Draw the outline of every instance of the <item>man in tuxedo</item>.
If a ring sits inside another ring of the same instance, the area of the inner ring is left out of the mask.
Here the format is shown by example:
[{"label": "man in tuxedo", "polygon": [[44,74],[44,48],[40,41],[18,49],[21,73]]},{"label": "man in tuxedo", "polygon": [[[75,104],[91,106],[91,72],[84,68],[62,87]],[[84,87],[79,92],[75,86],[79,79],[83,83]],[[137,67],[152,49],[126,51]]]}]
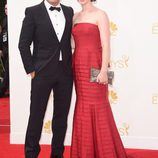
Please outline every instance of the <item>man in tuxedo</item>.
[{"label": "man in tuxedo", "polygon": [[[30,113],[25,142],[25,158],[37,158],[40,151],[40,147],[39,142],[41,136],[42,126],[47,104],[51,90],[53,90],[54,94],[54,108],[52,122],[52,126],[53,136],[51,146],[52,151],[51,154],[51,158],[63,158],[64,146],[64,140],[67,127],[67,118],[69,110],[71,98],[72,90],[72,74],[71,61],[72,55],[70,41],[72,25],[73,9],[64,5],[60,4],[60,0],[44,0],[43,2],[35,6],[27,8],[25,12],[25,17],[23,21],[19,43],[19,48],[22,59],[26,73],[30,75],[32,79],[31,84],[31,98]],[[33,53],[31,53],[30,46],[33,42]]]},{"label": "man in tuxedo", "polygon": [[3,81],[0,87],[0,99],[1,97],[5,97],[6,90],[7,91],[9,88],[9,62],[8,47],[8,30],[7,15],[7,3],[5,6],[5,16],[3,20],[2,27],[2,31],[0,35],[0,48],[1,52],[0,53],[0,58],[2,59],[0,59],[3,63],[5,71],[3,75]]}]

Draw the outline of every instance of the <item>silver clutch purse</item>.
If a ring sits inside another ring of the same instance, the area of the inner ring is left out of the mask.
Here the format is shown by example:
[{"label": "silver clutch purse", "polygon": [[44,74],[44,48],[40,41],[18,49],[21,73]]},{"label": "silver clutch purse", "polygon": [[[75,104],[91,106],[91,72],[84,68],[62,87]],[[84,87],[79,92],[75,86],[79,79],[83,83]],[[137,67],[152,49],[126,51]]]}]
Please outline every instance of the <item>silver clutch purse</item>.
[{"label": "silver clutch purse", "polygon": [[[100,69],[92,68],[90,70],[90,82],[96,82],[97,77],[100,72]],[[108,71],[108,84],[112,85],[113,83],[114,75],[114,71]]]}]

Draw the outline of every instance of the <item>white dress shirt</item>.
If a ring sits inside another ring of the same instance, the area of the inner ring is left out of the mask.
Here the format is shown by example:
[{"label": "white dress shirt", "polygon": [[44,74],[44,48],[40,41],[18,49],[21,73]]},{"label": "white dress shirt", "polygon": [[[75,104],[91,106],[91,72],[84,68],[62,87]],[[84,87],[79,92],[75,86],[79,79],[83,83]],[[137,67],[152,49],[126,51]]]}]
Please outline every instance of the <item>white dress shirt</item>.
[{"label": "white dress shirt", "polygon": [[[59,4],[56,6],[54,6],[47,2],[49,1],[45,0],[44,3],[46,7],[48,14],[53,26],[56,33],[57,37],[60,43],[63,33],[64,33],[65,25],[65,17],[60,4]],[[51,11],[49,8],[52,6],[55,7],[59,7],[61,8],[60,12],[56,10]],[[62,54],[60,50],[60,55],[59,60],[62,60]]]}]

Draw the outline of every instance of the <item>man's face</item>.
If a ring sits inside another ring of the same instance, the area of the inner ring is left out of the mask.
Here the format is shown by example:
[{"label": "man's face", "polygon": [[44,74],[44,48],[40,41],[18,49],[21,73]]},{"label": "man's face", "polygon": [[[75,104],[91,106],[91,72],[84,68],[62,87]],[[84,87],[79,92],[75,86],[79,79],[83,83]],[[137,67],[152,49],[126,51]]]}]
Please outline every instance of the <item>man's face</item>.
[{"label": "man's face", "polygon": [[58,5],[60,2],[60,0],[47,0],[50,4],[54,5]]},{"label": "man's face", "polygon": [[5,6],[5,14],[8,15],[7,8],[7,3]]}]

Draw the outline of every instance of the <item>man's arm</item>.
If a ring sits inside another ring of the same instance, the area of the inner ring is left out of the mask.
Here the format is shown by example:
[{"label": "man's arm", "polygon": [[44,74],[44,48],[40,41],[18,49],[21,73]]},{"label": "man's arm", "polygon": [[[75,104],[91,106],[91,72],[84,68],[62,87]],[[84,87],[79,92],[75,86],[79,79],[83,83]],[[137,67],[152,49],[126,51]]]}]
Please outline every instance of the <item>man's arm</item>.
[{"label": "man's arm", "polygon": [[3,40],[2,37],[2,33],[0,33],[0,59],[3,55],[2,48],[2,44]]},{"label": "man's arm", "polygon": [[23,21],[20,37],[19,42],[19,48],[22,59],[24,66],[25,70],[27,74],[32,73],[35,71],[34,65],[31,52],[30,47],[31,44],[33,40],[33,37],[35,29],[34,21],[32,16],[31,13],[30,9],[26,9],[25,13],[25,17]]}]

